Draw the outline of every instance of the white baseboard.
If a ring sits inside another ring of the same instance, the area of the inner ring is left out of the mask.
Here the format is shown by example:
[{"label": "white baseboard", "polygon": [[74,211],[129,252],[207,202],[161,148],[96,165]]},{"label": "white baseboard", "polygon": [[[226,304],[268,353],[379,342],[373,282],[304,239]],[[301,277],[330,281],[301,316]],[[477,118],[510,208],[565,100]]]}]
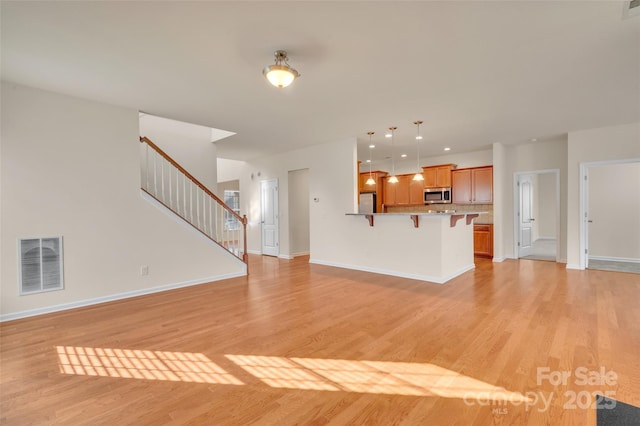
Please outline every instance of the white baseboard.
[{"label": "white baseboard", "polygon": [[634,258],[611,257],[600,256],[589,256],[589,260],[595,260],[610,261],[623,262],[636,263],[640,263],[640,259]]},{"label": "white baseboard", "polygon": [[504,257],[493,257],[492,261],[496,263],[499,263],[504,261],[507,259]]},{"label": "white baseboard", "polygon": [[310,259],[309,263],[361,271],[393,276],[429,282],[439,284],[443,284],[452,279],[466,272],[475,268],[475,263],[462,268],[452,274],[444,277],[440,277],[406,273],[397,271],[354,265],[338,263],[329,261],[325,261],[317,259]]},{"label": "white baseboard", "polygon": [[262,252],[259,250],[251,250],[247,249],[247,253],[250,254],[258,255],[262,255]]},{"label": "white baseboard", "polygon": [[583,270],[583,267],[582,269],[578,263],[578,265],[574,264],[568,264],[567,262],[566,267],[566,269],[579,270]]},{"label": "white baseboard", "polygon": [[88,299],[56,305],[0,315],[0,322],[8,321],[40,315],[62,311],[99,304],[107,302],[119,300],[155,293],[186,287],[208,283],[221,280],[239,277],[246,276],[246,264],[244,270],[238,273],[233,273],[187,281],[179,283],[170,284],[143,289]]},{"label": "white baseboard", "polygon": [[282,254],[278,256],[279,258],[284,259],[291,260],[295,258],[296,257],[308,255],[311,254],[308,252],[297,252],[299,253],[295,253],[288,255],[286,255]]}]

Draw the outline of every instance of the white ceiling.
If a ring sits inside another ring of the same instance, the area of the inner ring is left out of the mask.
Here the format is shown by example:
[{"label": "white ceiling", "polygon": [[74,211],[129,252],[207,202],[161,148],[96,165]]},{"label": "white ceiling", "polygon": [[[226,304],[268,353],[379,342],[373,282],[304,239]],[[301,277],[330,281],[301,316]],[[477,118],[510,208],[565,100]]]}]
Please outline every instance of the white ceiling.
[{"label": "white ceiling", "polygon": [[[494,142],[512,144],[547,138],[570,131],[640,121],[640,17],[622,20],[622,1],[554,2],[518,1],[504,2],[126,2],[1,2],[2,80],[141,110],[147,113],[238,133],[217,143],[220,157],[244,159],[357,136],[362,160],[368,158],[366,131],[375,130],[376,158],[389,155],[389,140],[382,137],[387,127],[397,125],[395,145],[415,156],[415,119],[424,120],[422,155],[441,155],[443,147],[450,146],[453,153],[487,148]],[[289,51],[289,63],[303,75],[286,89],[275,89],[260,74],[278,48]]]}]

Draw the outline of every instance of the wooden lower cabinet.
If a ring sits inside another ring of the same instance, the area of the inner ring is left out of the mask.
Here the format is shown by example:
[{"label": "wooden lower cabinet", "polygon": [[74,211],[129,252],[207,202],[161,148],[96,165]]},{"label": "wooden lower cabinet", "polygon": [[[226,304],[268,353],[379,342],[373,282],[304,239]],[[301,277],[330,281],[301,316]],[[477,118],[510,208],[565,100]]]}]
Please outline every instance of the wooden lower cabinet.
[{"label": "wooden lower cabinet", "polygon": [[493,258],[493,224],[474,224],[474,256]]}]

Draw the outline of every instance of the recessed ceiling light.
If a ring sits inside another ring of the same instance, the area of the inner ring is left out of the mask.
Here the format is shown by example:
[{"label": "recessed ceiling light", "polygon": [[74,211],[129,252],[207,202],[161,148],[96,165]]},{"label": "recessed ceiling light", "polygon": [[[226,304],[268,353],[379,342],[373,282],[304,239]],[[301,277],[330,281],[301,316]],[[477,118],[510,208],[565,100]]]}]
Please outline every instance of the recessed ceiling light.
[{"label": "recessed ceiling light", "polygon": [[385,136],[385,138],[391,138],[392,136],[392,134],[390,133],[386,133]]},{"label": "recessed ceiling light", "polygon": [[375,148],[375,146],[376,145],[373,144],[369,145],[369,148]]},{"label": "recessed ceiling light", "polygon": [[401,154],[402,159],[403,158],[406,158],[407,156],[407,154]]},{"label": "recessed ceiling light", "polygon": [[444,151],[449,151],[452,149],[450,147],[446,147],[445,146]]},{"label": "recessed ceiling light", "polygon": [[367,163],[371,163],[371,160],[367,159],[366,161]]}]

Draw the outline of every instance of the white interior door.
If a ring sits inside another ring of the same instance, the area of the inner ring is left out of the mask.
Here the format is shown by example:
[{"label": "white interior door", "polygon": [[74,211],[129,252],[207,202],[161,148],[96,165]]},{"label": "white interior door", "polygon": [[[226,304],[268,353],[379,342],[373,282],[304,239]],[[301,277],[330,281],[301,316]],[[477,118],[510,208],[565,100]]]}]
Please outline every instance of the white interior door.
[{"label": "white interior door", "polygon": [[532,223],[534,219],[532,216],[533,196],[531,176],[522,176],[519,180],[520,208],[519,211],[519,236],[518,257],[523,257],[531,254],[532,242]]},{"label": "white interior door", "polygon": [[261,180],[261,224],[262,246],[262,254],[266,255],[275,256],[279,256],[279,241],[278,237],[279,233],[278,220],[278,184],[277,179]]}]

